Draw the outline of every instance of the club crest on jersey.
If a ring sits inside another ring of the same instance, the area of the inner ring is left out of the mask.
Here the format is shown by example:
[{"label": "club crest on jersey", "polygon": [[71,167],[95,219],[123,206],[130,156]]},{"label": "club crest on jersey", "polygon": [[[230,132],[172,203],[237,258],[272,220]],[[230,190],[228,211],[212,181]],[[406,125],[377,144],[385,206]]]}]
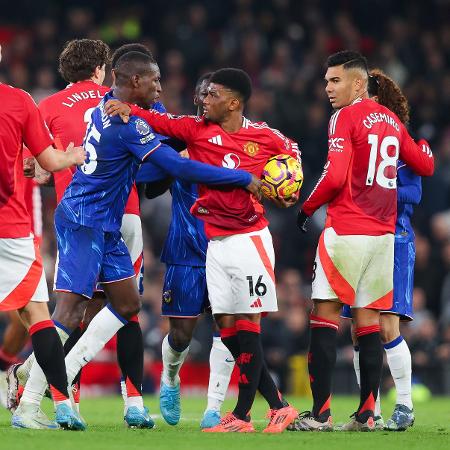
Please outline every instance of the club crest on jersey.
[{"label": "club crest on jersey", "polygon": [[250,156],[253,157],[259,152],[259,145],[255,142],[249,141],[243,146],[244,148],[244,152]]},{"label": "club crest on jersey", "polygon": [[136,121],[135,126],[136,124],[136,130],[139,134],[144,135],[148,134],[150,132],[150,128],[148,124],[143,120],[139,118]]},{"label": "club crest on jersey", "polygon": [[168,290],[163,292],[163,301],[168,304],[169,303],[172,301],[171,290]]}]

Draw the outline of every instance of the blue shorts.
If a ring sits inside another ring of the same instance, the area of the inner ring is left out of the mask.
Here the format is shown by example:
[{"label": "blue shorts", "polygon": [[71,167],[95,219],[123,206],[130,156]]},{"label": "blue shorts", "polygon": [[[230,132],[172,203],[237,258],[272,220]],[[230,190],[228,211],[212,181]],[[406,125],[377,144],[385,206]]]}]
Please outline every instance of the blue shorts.
[{"label": "blue shorts", "polygon": [[[394,253],[393,306],[390,310],[379,311],[382,313],[388,313],[395,314],[400,316],[400,320],[405,321],[413,320],[413,286],[414,274],[415,252],[415,242],[410,240],[410,236],[403,237],[396,234],[395,238]],[[352,318],[351,309],[348,305],[344,305],[341,315],[344,318]]]},{"label": "blue shorts", "polygon": [[209,302],[206,281],[206,272],[205,267],[197,267],[178,265],[167,265],[162,296],[162,316],[177,317],[197,317],[209,307]]},{"label": "blue shorts", "polygon": [[136,277],[128,250],[119,231],[113,232],[104,232],[95,228],[87,227],[68,221],[55,215],[55,224],[58,252],[58,258],[55,279],[55,291],[71,292],[91,298],[98,282],[109,283],[133,277]]}]

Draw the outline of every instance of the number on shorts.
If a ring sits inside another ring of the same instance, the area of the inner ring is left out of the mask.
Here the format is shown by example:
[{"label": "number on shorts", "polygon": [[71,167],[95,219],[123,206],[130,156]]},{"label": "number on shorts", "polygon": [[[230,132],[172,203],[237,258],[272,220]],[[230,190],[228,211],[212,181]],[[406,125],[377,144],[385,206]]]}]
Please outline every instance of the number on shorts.
[{"label": "number on shorts", "polygon": [[[390,178],[385,176],[385,169],[389,167],[396,167],[399,154],[399,142],[396,136],[388,136],[384,137],[379,147],[378,146],[378,135],[374,134],[368,134],[368,143],[371,145],[368,169],[366,180],[366,185],[372,186],[374,181],[374,180],[382,187],[389,189],[395,189],[397,185],[396,182],[396,176]],[[376,165],[378,150],[379,148],[379,153],[382,159],[376,171]],[[395,148],[395,153],[393,156],[389,156],[388,151],[389,146]]]},{"label": "number on shorts", "polygon": [[260,297],[265,295],[267,291],[267,286],[262,281],[262,275],[260,275],[255,285],[254,284],[253,277],[251,276],[247,276],[246,279],[248,280],[249,284],[249,290],[250,296],[254,296],[255,294]]},{"label": "number on shorts", "polygon": [[314,281],[316,277],[317,262],[315,262],[313,263],[312,274],[312,281]]}]

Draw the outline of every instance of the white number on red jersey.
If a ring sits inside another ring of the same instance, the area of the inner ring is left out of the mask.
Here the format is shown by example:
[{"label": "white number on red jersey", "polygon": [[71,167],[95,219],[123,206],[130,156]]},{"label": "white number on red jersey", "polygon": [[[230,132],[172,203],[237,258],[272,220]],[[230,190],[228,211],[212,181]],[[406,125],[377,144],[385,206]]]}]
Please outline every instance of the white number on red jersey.
[{"label": "white number on red jersey", "polygon": [[[396,176],[390,178],[385,175],[386,169],[389,167],[396,169],[397,162],[399,155],[399,142],[397,137],[393,136],[387,136],[382,139],[380,146],[378,142],[380,138],[375,134],[368,134],[368,143],[371,145],[368,169],[366,180],[366,185],[372,186],[374,181],[374,180],[382,187],[389,189],[395,189],[397,186]],[[389,147],[393,147],[395,151],[394,155],[390,156],[388,152]],[[377,169],[376,165],[378,153],[380,154],[381,160]],[[397,170],[393,170],[394,175]]]}]

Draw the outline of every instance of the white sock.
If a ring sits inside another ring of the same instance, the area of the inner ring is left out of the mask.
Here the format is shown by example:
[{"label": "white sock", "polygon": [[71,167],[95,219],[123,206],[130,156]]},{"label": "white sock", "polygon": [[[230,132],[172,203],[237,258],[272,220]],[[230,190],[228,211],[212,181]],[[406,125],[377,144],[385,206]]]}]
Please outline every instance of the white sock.
[{"label": "white sock", "polygon": [[225,398],[231,375],[235,364],[233,356],[228,349],[223,343],[220,337],[214,337],[209,359],[210,365],[210,373],[208,391],[208,401],[206,410],[213,410],[220,411],[222,404]]},{"label": "white sock", "polygon": [[121,387],[121,392],[124,403],[124,415],[126,415],[127,409],[132,406],[137,406],[141,411],[144,407],[143,402],[143,397],[141,396],[132,396],[128,397],[128,395],[126,381],[122,378],[120,383]]},{"label": "white sock", "polygon": [[[353,360],[353,364],[358,386],[360,387],[360,376],[359,355],[359,348],[356,350],[354,347]],[[381,407],[380,396],[380,392],[378,389],[378,394],[375,403],[374,416],[381,416]]]},{"label": "white sock", "polygon": [[123,399],[124,405],[124,415],[126,414],[127,406],[127,394],[126,383],[124,379],[122,377],[120,383],[121,390],[121,394]]},{"label": "white sock", "polygon": [[162,350],[163,370],[161,378],[162,382],[168,386],[173,387],[179,384],[180,381],[179,376],[179,372],[184,361],[189,351],[189,346],[184,350],[182,352],[178,352],[171,347],[168,341],[168,336],[167,334],[162,343]]},{"label": "white sock", "polygon": [[128,322],[123,318],[108,304],[94,317],[84,333],[66,357],[65,360],[69,387],[81,368],[94,358],[94,357],[117,332],[121,328]]},{"label": "white sock", "polygon": [[[32,403],[38,405],[40,404],[47,388],[47,381],[44,373],[39,365],[36,361],[33,353],[24,364],[31,364],[21,400],[27,403]],[[58,325],[60,324],[55,324],[55,327],[61,340],[63,345],[67,340],[69,336],[67,332]],[[22,371],[22,375],[26,375],[26,370]],[[22,369],[22,365],[18,370],[18,372]],[[21,380],[20,375],[19,378]]]},{"label": "white sock", "polygon": [[413,408],[411,393],[411,374],[412,370],[411,361],[411,354],[408,345],[401,335],[400,337],[384,346],[390,371],[394,380],[397,393],[397,399],[396,403],[404,405],[411,409]]},{"label": "white sock", "polygon": [[126,402],[126,407],[127,409],[132,406],[136,406],[137,407],[141,410],[144,408],[143,401],[143,397],[141,396],[133,396],[131,397],[127,397]]}]

